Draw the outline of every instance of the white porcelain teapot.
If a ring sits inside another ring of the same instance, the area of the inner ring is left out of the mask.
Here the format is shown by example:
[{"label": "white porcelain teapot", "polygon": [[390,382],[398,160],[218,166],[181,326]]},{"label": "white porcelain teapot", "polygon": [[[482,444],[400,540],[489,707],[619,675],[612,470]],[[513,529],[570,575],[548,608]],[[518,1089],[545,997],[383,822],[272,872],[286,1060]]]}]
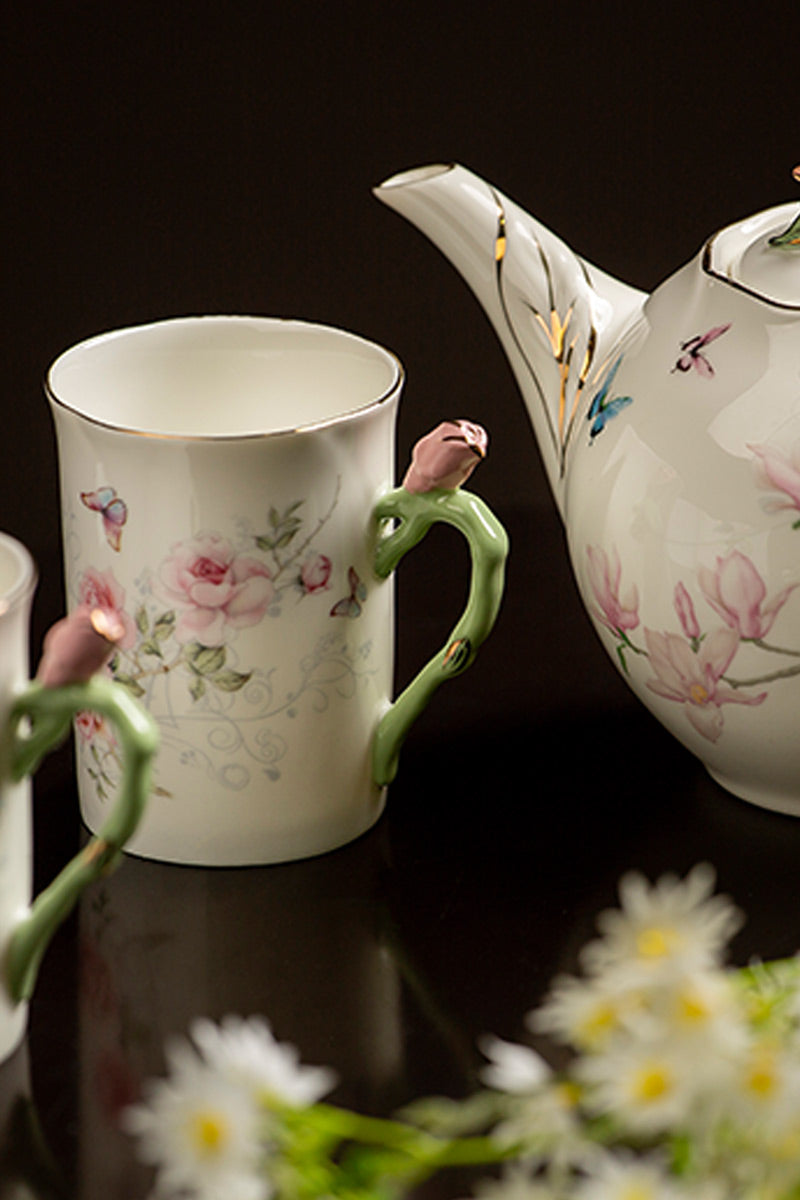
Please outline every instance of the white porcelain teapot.
[{"label": "white porcelain teapot", "polygon": [[496,189],[459,166],[435,165],[396,175],[376,189],[376,196],[417,225],[452,261],[480,299],[502,343],[521,388],[567,537],[571,560],[583,601],[610,656],[640,699],[729,792],[766,807],[800,816],[800,215],[795,202],[774,207],[715,233],[689,263],[648,296],[592,267]]}]

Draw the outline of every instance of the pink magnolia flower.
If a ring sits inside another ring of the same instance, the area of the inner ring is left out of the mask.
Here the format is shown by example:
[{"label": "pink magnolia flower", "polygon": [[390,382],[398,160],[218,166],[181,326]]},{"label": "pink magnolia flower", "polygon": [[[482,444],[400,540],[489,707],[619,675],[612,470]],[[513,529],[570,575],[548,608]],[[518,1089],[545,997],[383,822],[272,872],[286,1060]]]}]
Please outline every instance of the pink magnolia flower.
[{"label": "pink magnolia flower", "polygon": [[311,594],[318,591],[324,590],[328,587],[332,568],[331,560],[327,556],[320,554],[305,561],[300,570],[300,581],[305,594]]},{"label": "pink magnolia flower", "polygon": [[696,654],[680,635],[671,633],[657,633],[648,629],[644,630],[650,665],[656,676],[646,681],[651,691],[664,698],[682,704],[687,717],[695,729],[708,740],[716,743],[723,729],[722,705],[732,703],[758,706],[766,697],[766,691],[754,696],[743,695],[721,679],[736,652],[739,642],[739,635],[732,628],[722,627],[708,635]]},{"label": "pink magnolia flower", "polygon": [[637,588],[633,585],[629,586],[623,596],[621,592],[621,567],[617,550],[613,549],[610,562],[604,550],[598,547],[588,546],[587,553],[589,564],[589,582],[597,603],[594,611],[601,623],[613,633],[636,628],[639,623],[638,605],[639,601]]},{"label": "pink magnolia flower", "polygon": [[135,644],[137,634],[135,622],[125,611],[125,592],[110,569],[102,572],[89,566],[78,581],[78,597],[80,606],[89,610],[100,609],[107,613],[112,622],[122,625],[122,635],[114,639],[121,649],[128,649]]},{"label": "pink magnolia flower", "polygon": [[696,616],[692,599],[683,583],[679,582],[676,586],[674,594],[674,606],[684,632],[685,636],[691,640],[696,640],[700,635],[700,628]]},{"label": "pink magnolia flower", "polygon": [[268,568],[256,559],[237,554],[230,542],[216,534],[208,533],[174,544],[170,555],[160,566],[154,586],[161,598],[181,609],[175,628],[175,638],[182,643],[197,642],[205,646],[217,646],[223,643],[230,630],[253,626],[262,619],[274,595],[274,587]]},{"label": "pink magnolia flower", "polygon": [[797,441],[788,455],[774,446],[750,444],[748,447],[755,456],[756,476],[758,487],[779,493],[764,503],[769,511],[794,510],[800,511],[800,441]]},{"label": "pink magnolia flower", "polygon": [[715,570],[702,566],[698,572],[698,582],[708,602],[723,619],[741,638],[750,639],[762,638],[769,632],[779,611],[796,585],[791,585],[766,602],[767,591],[765,583],[751,560],[739,551],[734,551],[724,558],[717,558]]}]

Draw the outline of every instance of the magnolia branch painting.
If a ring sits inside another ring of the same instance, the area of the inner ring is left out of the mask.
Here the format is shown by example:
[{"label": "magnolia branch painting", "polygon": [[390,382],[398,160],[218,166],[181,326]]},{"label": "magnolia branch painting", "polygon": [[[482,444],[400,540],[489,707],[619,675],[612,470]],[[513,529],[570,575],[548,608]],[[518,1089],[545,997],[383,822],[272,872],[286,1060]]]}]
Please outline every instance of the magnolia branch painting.
[{"label": "magnolia branch painting", "polygon": [[[750,557],[737,548],[715,559],[714,564],[698,566],[691,588],[683,578],[675,585],[672,600],[677,629],[656,630],[641,624],[639,590],[635,583],[623,578],[623,569],[616,547],[587,546],[587,577],[593,600],[592,613],[602,628],[615,639],[617,657],[623,671],[628,674],[631,655],[646,658],[651,673],[645,684],[656,696],[681,706],[688,721],[703,737],[715,743],[724,731],[725,705],[759,706],[768,698],[768,686],[800,674],[800,647],[778,645],[770,638],[775,621],[800,584],[800,579],[770,593],[762,575]],[[792,530],[800,530],[800,441],[788,453],[768,445],[750,445],[757,487],[766,492],[763,507],[768,513],[793,513]],[[764,669],[744,676],[737,671],[735,660],[740,647],[745,644],[764,653]],[[704,625],[698,616],[698,605],[702,599],[717,623]]]}]

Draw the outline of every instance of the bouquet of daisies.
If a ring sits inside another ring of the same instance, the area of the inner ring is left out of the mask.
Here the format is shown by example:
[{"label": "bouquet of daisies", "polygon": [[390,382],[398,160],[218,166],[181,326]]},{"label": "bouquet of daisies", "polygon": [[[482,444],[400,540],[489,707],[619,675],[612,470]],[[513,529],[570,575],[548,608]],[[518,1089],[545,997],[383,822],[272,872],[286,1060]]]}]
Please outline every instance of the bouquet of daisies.
[{"label": "bouquet of daisies", "polygon": [[276,1041],[268,1024],[259,1019],[194,1022],[190,1040],[167,1046],[168,1078],[153,1082],[143,1102],[125,1112],[125,1128],[139,1140],[140,1155],[156,1167],[156,1195],[201,1200],[385,1200],[408,1196],[419,1182],[456,1165],[486,1166],[485,1176],[472,1191],[481,1200],[794,1200],[800,1197],[800,961],[790,960],[732,971],[723,964],[727,944],[742,922],[730,900],[715,894],[712,868],[699,865],[683,880],[666,875],[653,886],[636,873],[621,879],[619,909],[599,914],[598,936],[582,950],[580,975],[557,978],[543,1003],[526,1017],[529,1029],[569,1048],[569,1068],[557,1074],[531,1046],[484,1037],[483,1088],[465,1100],[421,1098],[392,1119],[376,1119],[323,1102],[336,1081],[329,1070],[301,1065],[294,1047]]}]

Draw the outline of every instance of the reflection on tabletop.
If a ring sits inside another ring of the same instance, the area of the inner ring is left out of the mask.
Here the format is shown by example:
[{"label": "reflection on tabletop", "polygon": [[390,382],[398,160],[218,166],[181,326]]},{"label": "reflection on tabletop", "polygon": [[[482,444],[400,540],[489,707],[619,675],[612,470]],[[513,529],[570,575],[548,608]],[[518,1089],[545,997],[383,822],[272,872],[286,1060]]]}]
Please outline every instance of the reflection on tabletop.
[{"label": "reflection on tabletop", "polygon": [[[653,877],[668,869],[683,873],[699,860],[715,864],[719,883],[749,915],[733,945],[737,961],[788,954],[800,946],[800,918],[791,902],[800,844],[800,824],[729,797],[634,701],[616,711],[557,714],[488,731],[465,723],[441,745],[409,745],[405,776],[393,786],[387,813],[373,830],[352,845],[313,860],[265,868],[213,869],[178,867],[127,857],[118,872],[92,886],[45,959],[27,1041],[31,1077],[14,1086],[34,1103],[46,1163],[56,1165],[62,1188],[30,1178],[34,1197],[75,1196],[80,1200],[145,1200],[152,1176],[136,1161],[135,1146],[118,1128],[119,1110],[140,1095],[144,1080],[164,1073],[164,1039],[186,1033],[193,1017],[262,1014],[280,1040],[295,1043],[305,1064],[332,1066],[341,1081],[332,1102],[385,1115],[420,1095],[466,1096],[475,1086],[482,1059],[475,1042],[486,1031],[517,1041],[525,1037],[523,1019],[559,971],[573,971],[579,949],[591,936],[597,911],[614,903],[617,879],[631,865]],[[435,1200],[467,1196],[471,1187],[448,1176],[418,1192]],[[70,837],[67,811],[49,854],[62,856]],[[559,770],[546,778],[533,765],[547,752]],[[12,1095],[0,1079],[6,1124]]]}]

